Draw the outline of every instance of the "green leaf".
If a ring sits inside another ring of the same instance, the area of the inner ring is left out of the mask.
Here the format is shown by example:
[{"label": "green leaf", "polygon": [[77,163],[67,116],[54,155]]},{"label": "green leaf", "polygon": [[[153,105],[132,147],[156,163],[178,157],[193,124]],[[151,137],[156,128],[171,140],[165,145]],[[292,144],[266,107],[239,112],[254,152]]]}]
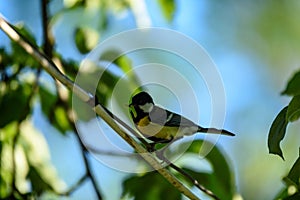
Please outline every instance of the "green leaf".
[{"label": "green leaf", "polygon": [[116,65],[120,67],[124,73],[128,73],[131,69],[132,71],[132,62],[127,56],[123,55],[119,57],[114,61]]},{"label": "green leaf", "polygon": [[288,122],[286,119],[286,115],[287,113],[288,107],[284,107],[277,116],[273,122],[270,129],[268,137],[268,143],[269,153],[275,154],[280,156],[283,160],[284,159],[282,151],[280,147],[280,143],[282,139],[283,139],[285,135]]},{"label": "green leaf", "polygon": [[292,122],[297,120],[298,118],[299,120],[300,114],[300,95],[296,95],[298,96],[294,96],[288,106],[287,115],[286,113],[287,121]]},{"label": "green leaf", "polygon": [[282,93],[282,94],[289,95],[293,96],[300,95],[300,71],[294,74],[294,75],[288,83],[288,84],[286,88]]},{"label": "green leaf", "polygon": [[286,178],[287,179],[290,181],[300,189],[300,155],[294,164]]},{"label": "green leaf", "polygon": [[73,9],[71,8],[75,9],[73,8],[84,6],[86,2],[85,0],[64,0],[63,2],[66,8],[67,7],[69,9]]},{"label": "green leaf", "polygon": [[181,193],[176,189],[168,182],[157,172],[153,171],[145,174],[141,176],[135,175],[137,176],[132,176],[128,178],[124,181],[122,186],[123,188],[123,192],[122,196],[125,197],[129,196],[130,197],[134,197],[135,200],[150,200],[154,199],[158,200],[173,199],[181,199]]},{"label": "green leaf", "polygon": [[86,35],[83,29],[81,28],[76,28],[75,31],[74,35],[75,37],[75,42],[76,46],[80,53],[85,54],[89,52],[91,50],[87,47],[86,43],[86,39],[87,41]]},{"label": "green leaf", "polygon": [[68,76],[72,79],[75,80],[76,76],[78,75],[79,67],[77,61],[73,60],[70,59],[66,60],[61,56],[63,55],[57,55],[61,61],[62,62],[62,66],[64,66],[64,70],[67,76]]},{"label": "green leaf", "polygon": [[300,192],[297,192],[291,195],[290,193],[289,195],[288,187],[285,188],[277,195],[276,196],[274,199],[279,200],[279,199],[286,200],[299,200],[300,198]]},{"label": "green leaf", "polygon": [[57,106],[54,111],[55,120],[55,124],[54,122],[55,127],[63,133],[64,133],[69,130],[71,130],[71,126],[69,121],[68,119],[67,112],[63,107],[59,106]]},{"label": "green leaf", "polygon": [[30,93],[30,86],[26,84],[19,85],[17,82],[13,82],[10,84],[14,86],[6,86],[10,87],[10,90],[6,91],[4,94],[0,94],[0,109],[2,114],[0,116],[0,128],[2,128],[9,123],[13,121],[21,121],[26,118],[27,114],[29,114],[30,111],[27,106],[28,100]]},{"label": "green leaf", "polygon": [[27,177],[31,182],[32,188],[32,190],[35,192],[39,195],[46,191],[53,190],[49,185],[49,184],[42,179],[39,174],[36,170],[36,169],[32,167],[31,166],[28,174]]},{"label": "green leaf", "polygon": [[79,27],[77,28],[76,28],[74,33],[75,41],[76,46],[80,53],[85,54],[91,51],[97,44],[99,40],[99,34],[94,30],[88,27],[83,27],[85,28]]},{"label": "green leaf", "polygon": [[57,96],[55,95],[47,89],[45,87],[41,86],[39,88],[39,94],[40,98],[41,106],[43,113],[47,116],[49,116],[51,112],[52,112],[54,107],[57,100]]},{"label": "green leaf", "polygon": [[283,200],[299,200],[300,198],[300,192],[298,192],[294,194],[293,195],[286,198]]},{"label": "green leaf", "polygon": [[28,165],[26,168],[24,163],[16,162],[20,165],[15,169],[20,169],[19,174],[21,170],[29,170],[24,177],[24,179],[26,175],[30,181],[32,186],[32,190],[38,194],[40,194],[46,191],[55,191],[59,192],[64,190],[66,186],[64,182],[59,178],[54,166],[51,161],[50,153],[47,142],[43,134],[33,126],[32,121],[26,120],[21,123],[20,128],[20,132],[19,143],[25,154]]},{"label": "green leaf", "polygon": [[100,60],[105,60],[113,63],[122,70],[123,74],[124,72],[128,78],[128,83],[126,84],[128,87],[128,89],[134,89],[140,86],[140,82],[138,78],[134,72],[133,74],[133,67],[131,59],[126,55],[122,54],[121,52],[116,49],[111,49],[106,51],[101,55]]},{"label": "green leaf", "polygon": [[[234,192],[234,179],[228,163],[227,163],[226,159],[221,150],[214,146],[214,148],[207,154],[205,158],[211,165],[213,170],[212,173],[195,172],[195,171],[191,169],[185,168],[192,176],[197,178],[199,183],[203,185],[210,190],[215,194],[223,199],[232,199]],[[199,157],[200,148],[204,142],[203,140],[195,140],[189,147],[186,152],[192,153]],[[184,143],[181,145],[185,146],[188,145]],[[209,141],[205,141],[206,144]],[[214,144],[209,144],[212,145]]]},{"label": "green leaf", "polygon": [[169,22],[173,20],[176,7],[175,5],[175,1],[173,0],[158,0],[159,3],[162,9],[163,14],[164,16]]},{"label": "green leaf", "polygon": [[[6,68],[8,66],[12,65],[13,61],[12,57],[7,53],[5,49],[1,47],[0,50],[0,66],[1,74],[3,69],[3,72]],[[1,76],[0,78],[2,78]]]},{"label": "green leaf", "polygon": [[62,133],[66,133],[66,131],[71,130],[71,126],[68,117],[67,110],[62,104],[64,103],[59,101],[58,97],[51,92],[47,89],[45,87],[41,86],[39,89],[39,91],[41,106],[43,112],[53,126]]},{"label": "green leaf", "polygon": [[113,62],[122,54],[119,50],[115,49],[109,49],[102,53],[99,59],[99,60],[103,60],[111,62]]},{"label": "green leaf", "polygon": [[128,56],[124,55],[119,51],[116,49],[111,49],[106,51],[101,55],[100,60],[105,60],[111,62],[115,64],[125,73],[130,72],[128,71],[132,70],[132,62],[129,58]]}]

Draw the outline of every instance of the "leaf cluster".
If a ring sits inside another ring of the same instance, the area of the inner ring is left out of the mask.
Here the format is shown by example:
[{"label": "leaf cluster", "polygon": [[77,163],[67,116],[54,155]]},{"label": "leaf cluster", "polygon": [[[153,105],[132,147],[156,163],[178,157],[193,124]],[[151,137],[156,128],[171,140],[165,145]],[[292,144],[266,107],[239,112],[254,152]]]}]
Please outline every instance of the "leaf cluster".
[{"label": "leaf cluster", "polygon": [[[279,155],[283,160],[284,158],[283,153],[280,146],[280,142],[284,139],[286,132],[288,124],[295,121],[299,119],[300,115],[300,70],[294,74],[294,75],[289,81],[285,89],[282,94],[291,96],[292,98],[289,104],[281,110],[273,122],[270,129],[268,139],[268,144],[269,152],[273,154]],[[288,175],[283,179],[287,187],[284,191],[280,193],[279,198],[284,199],[299,199],[300,195],[300,151],[299,156],[290,171]]]},{"label": "leaf cluster", "polygon": [[[1,156],[0,193],[0,198],[26,199],[35,197],[45,192],[49,192],[56,193],[59,189],[55,186],[62,186],[63,183],[55,172],[54,167],[50,161],[50,157],[47,145],[43,136],[33,125],[32,116],[37,104],[38,95],[37,94],[40,75],[39,64],[30,56],[15,42],[10,42],[10,49],[1,47],[0,63],[0,108],[1,112],[0,119],[0,152]],[[35,39],[32,33],[24,26],[17,26],[13,28],[26,38],[32,45],[36,46]],[[31,190],[28,189],[28,183],[31,187]]]}]

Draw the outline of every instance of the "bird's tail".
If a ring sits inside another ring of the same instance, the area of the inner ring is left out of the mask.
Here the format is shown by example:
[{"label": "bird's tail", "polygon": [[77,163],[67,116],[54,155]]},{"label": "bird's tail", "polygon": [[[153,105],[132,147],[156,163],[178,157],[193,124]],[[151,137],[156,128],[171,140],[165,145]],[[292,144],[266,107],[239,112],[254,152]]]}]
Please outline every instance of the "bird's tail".
[{"label": "bird's tail", "polygon": [[199,126],[198,128],[198,132],[208,133],[219,134],[231,136],[235,136],[235,134],[226,130],[222,129],[210,128],[204,128]]}]

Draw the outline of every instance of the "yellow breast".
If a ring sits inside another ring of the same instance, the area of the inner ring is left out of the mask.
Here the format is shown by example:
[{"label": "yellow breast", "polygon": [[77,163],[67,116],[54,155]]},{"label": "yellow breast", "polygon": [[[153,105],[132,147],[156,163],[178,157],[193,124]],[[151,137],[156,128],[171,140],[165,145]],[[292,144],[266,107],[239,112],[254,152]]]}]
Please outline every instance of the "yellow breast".
[{"label": "yellow breast", "polygon": [[149,117],[147,116],[143,118],[137,123],[137,129],[146,137],[150,137],[154,136],[154,137],[166,140],[169,140],[175,138],[178,132],[178,127],[169,127],[161,126],[161,125],[150,122]]}]

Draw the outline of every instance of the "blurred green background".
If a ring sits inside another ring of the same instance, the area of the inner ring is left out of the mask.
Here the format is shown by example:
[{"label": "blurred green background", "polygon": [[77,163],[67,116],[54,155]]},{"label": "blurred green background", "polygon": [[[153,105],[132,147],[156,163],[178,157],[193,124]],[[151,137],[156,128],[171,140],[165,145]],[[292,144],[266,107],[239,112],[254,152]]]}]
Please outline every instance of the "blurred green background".
[{"label": "blurred green background", "polygon": [[[98,43],[119,32],[139,27],[162,27],[172,29],[187,35],[203,46],[216,64],[224,83],[226,98],[226,118],[224,127],[237,134],[234,138],[221,138],[218,142],[218,146],[225,155],[233,171],[236,187],[236,199],[272,199],[285,187],[282,179],[288,173],[299,154],[298,150],[300,142],[299,132],[300,124],[299,120],[289,125],[286,139],[282,143],[285,161],[274,155],[268,153],[267,142],[268,132],[273,120],[282,108],[289,103],[290,97],[280,95],[293,74],[300,68],[300,11],[300,2],[296,0],[288,1],[222,1],[144,0],[87,1],[73,0],[51,0],[48,5],[49,11],[52,16],[50,23],[55,44],[54,50],[65,59],[65,66],[80,62],[85,58],[85,54]],[[66,187],[72,185],[85,173],[83,162],[78,142],[75,135],[67,132],[68,128],[63,123],[63,117],[51,123],[43,115],[46,111],[38,105],[34,107],[32,117],[38,136],[32,148],[43,149],[44,153],[40,155],[40,159],[50,163],[47,170],[54,173],[56,187]],[[0,13],[4,16],[13,24],[24,23],[36,39],[38,45],[42,45],[41,10],[41,1],[0,0]],[[88,159],[100,186],[104,199],[119,199],[122,192],[122,181],[128,174],[114,170],[98,162],[92,155]],[[70,199],[96,199],[90,180],[86,182],[71,194]],[[0,31],[0,46],[7,48],[8,53],[12,51],[9,38]],[[50,78],[45,73],[41,79],[42,85],[49,87]],[[23,70],[24,77],[20,77],[21,80],[32,82],[29,71]],[[22,123],[22,130],[33,128],[27,123]],[[6,131],[14,129],[12,125],[4,127]],[[204,125],[210,119],[205,116],[201,116],[204,120]],[[25,96],[28,89],[21,88]],[[20,152],[19,158],[24,160],[24,155]],[[46,143],[37,148],[36,143]],[[66,71],[71,77],[73,72]],[[5,111],[1,111],[1,115],[5,115]],[[56,129],[49,124],[55,124]],[[64,109],[63,102],[60,109]],[[172,108],[172,104],[165,107]],[[61,135],[59,131],[67,133]],[[4,135],[0,135],[3,142]],[[56,109],[57,116],[60,111]],[[55,91],[52,87],[48,90]],[[1,154],[1,159],[6,155]],[[203,113],[211,111],[207,109]],[[132,60],[133,66],[136,61]]]}]

